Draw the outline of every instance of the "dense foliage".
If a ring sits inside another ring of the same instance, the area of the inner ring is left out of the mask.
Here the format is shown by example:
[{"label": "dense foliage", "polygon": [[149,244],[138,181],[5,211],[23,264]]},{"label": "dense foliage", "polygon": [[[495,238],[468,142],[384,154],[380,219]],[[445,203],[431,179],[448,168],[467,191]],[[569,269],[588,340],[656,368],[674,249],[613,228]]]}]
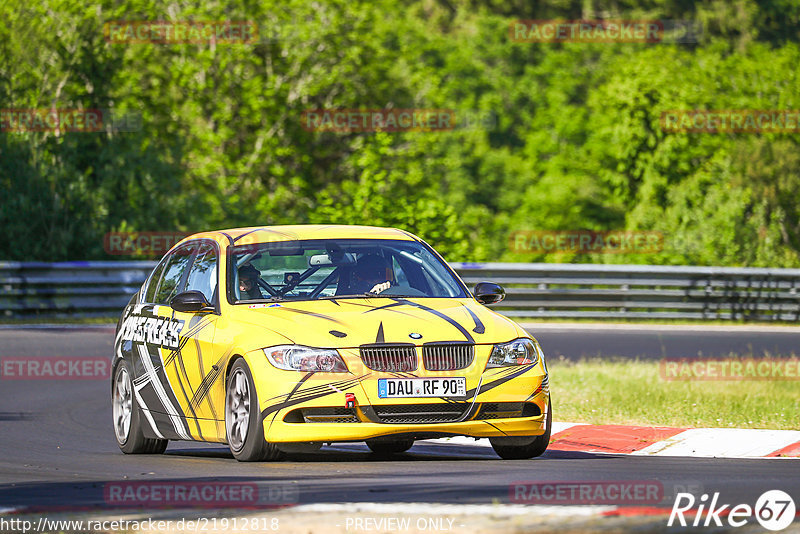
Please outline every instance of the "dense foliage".
[{"label": "dense foliage", "polygon": [[[788,133],[665,133],[658,123],[662,111],[685,109],[800,109],[800,0],[617,0],[534,0],[222,1],[107,0],[91,7],[75,0],[5,1],[0,7],[0,108],[109,108],[142,113],[142,128],[135,132],[72,133],[0,131],[0,260],[110,259],[103,249],[103,235],[113,231],[191,231],[250,225],[329,222],[399,226],[422,236],[451,260],[542,261],[772,266],[800,266],[800,136]],[[698,43],[521,43],[509,39],[509,23],[514,19],[682,19],[700,22],[704,28]],[[308,131],[299,120],[304,110],[328,108],[390,108],[451,108],[492,114],[495,126],[441,131],[354,133]],[[664,233],[664,250],[657,254],[583,254],[517,255],[508,245],[512,231],[551,230],[650,230]],[[259,39],[256,44],[112,44],[103,36],[104,21],[145,20],[250,20],[258,23]]]}]

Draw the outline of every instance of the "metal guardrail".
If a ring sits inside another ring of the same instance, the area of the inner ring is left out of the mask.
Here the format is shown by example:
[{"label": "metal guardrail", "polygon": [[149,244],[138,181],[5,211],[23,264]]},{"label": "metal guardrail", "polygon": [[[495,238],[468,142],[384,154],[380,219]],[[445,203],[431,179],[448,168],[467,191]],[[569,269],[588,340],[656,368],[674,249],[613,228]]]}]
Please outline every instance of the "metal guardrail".
[{"label": "metal guardrail", "polygon": [[60,317],[113,317],[119,315],[131,297],[139,288],[156,263],[148,261],[113,262],[73,262],[51,263],[27,262],[0,262],[0,316],[7,318]]},{"label": "metal guardrail", "polygon": [[[523,318],[644,318],[714,320],[796,321],[800,319],[800,269],[787,269],[570,264],[452,263],[453,267],[470,287],[481,281],[492,281],[503,285],[507,293],[506,300],[492,308],[506,315]],[[125,262],[70,262],[62,263],[0,262],[0,315],[7,318],[116,316],[136,291],[156,263],[149,261]]]},{"label": "metal guardrail", "polygon": [[718,267],[622,265],[567,264],[454,263],[453,265],[468,286],[487,279],[503,285],[507,293],[506,299],[495,307],[499,312],[515,317],[598,318],[724,320],[794,321],[800,320],[800,269],[734,268]]}]

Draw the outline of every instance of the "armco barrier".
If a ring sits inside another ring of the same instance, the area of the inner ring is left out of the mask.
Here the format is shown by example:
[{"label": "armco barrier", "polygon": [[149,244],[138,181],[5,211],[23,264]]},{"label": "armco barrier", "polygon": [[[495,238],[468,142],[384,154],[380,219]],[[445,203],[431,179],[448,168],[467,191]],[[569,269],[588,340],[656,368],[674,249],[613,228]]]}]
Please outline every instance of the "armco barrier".
[{"label": "armco barrier", "polygon": [[[506,315],[522,318],[644,318],[718,320],[798,321],[800,314],[800,269],[732,268],[715,267],[569,264],[451,263],[470,288],[479,281],[492,281],[503,285],[507,293],[506,300],[492,308]],[[0,313],[5,318],[115,316],[135,293],[155,263],[149,261],[126,262],[74,262],[58,263],[0,262]]]},{"label": "armco barrier", "polygon": [[469,286],[483,280],[489,280],[503,285],[507,293],[506,299],[495,307],[499,312],[515,317],[598,318],[729,320],[796,321],[800,316],[800,269],[735,268],[683,266],[569,264],[453,263],[454,267]]},{"label": "armco barrier", "polygon": [[68,317],[117,316],[133,294],[137,291],[156,263],[148,261],[127,262],[74,262],[52,263],[24,262],[0,262],[0,314],[7,318],[48,317]]}]

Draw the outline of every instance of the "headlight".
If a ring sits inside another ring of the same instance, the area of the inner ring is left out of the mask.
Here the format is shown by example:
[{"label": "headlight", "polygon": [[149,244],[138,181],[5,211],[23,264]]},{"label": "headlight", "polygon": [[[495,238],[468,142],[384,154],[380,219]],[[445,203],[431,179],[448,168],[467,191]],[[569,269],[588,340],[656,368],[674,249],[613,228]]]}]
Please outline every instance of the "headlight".
[{"label": "headlight", "polygon": [[520,338],[507,343],[495,345],[489,358],[487,368],[515,365],[537,364],[539,358],[539,349],[537,344],[532,340],[528,338]]},{"label": "headlight", "polygon": [[312,348],[298,345],[285,345],[265,348],[264,352],[271,364],[280,369],[310,372],[347,372],[347,368],[341,356],[336,350]]}]

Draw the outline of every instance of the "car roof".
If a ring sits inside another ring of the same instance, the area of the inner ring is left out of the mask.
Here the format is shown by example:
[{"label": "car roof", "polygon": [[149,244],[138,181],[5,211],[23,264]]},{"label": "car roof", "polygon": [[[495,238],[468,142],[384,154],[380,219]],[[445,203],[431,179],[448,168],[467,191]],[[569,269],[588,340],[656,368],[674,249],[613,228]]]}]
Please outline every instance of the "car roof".
[{"label": "car roof", "polygon": [[349,225],[276,225],[269,226],[238,228],[198,233],[187,237],[183,241],[204,237],[220,237],[238,245],[242,244],[296,240],[325,239],[376,239],[417,240],[412,234],[400,229],[369,226]]}]

